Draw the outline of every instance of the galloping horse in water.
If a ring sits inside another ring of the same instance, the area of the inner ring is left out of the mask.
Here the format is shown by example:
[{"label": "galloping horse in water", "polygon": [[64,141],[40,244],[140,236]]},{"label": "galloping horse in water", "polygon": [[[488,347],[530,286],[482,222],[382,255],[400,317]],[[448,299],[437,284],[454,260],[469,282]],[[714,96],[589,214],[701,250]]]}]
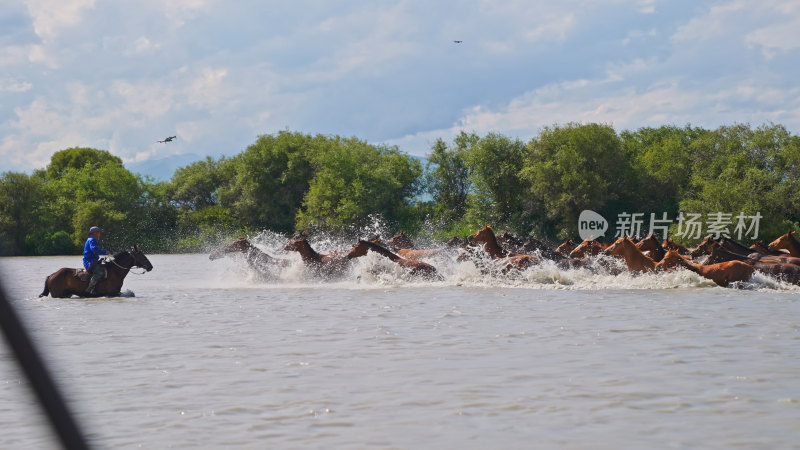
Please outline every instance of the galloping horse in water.
[{"label": "galloping horse in water", "polygon": [[555,251],[560,254],[566,257],[569,257],[571,252],[576,248],[575,244],[569,239],[562,243],[563,244],[558,245]]},{"label": "galloping horse in water", "polygon": [[684,246],[675,242],[670,238],[668,238],[663,241],[662,246],[665,252],[671,250],[675,250],[681,255],[689,255],[690,251]]},{"label": "galloping horse in water", "polygon": [[50,295],[55,298],[67,298],[75,295],[86,297],[119,296],[124,279],[132,267],[138,267],[143,268],[147,271],[151,271],[153,267],[148,259],[136,245],[129,251],[117,252],[106,265],[106,278],[101,280],[97,285],[94,294],[89,294],[85,292],[89,282],[89,276],[87,272],[78,269],[68,268],[62,268],[46,278],[43,291],[38,297]]},{"label": "galloping horse in water", "polygon": [[611,256],[620,257],[625,261],[630,272],[653,272],[655,269],[655,262],[649,257],[643,254],[641,250],[636,246],[630,238],[624,236],[616,241],[605,250],[605,253]]},{"label": "galloping horse in water", "polygon": [[326,278],[341,276],[348,267],[351,259],[363,255],[358,255],[352,251],[342,254],[333,253],[327,254],[321,254],[315,251],[305,237],[292,239],[285,245],[284,250],[289,251],[295,251],[300,253],[303,263],[317,274]]},{"label": "galloping horse in water", "polygon": [[289,260],[272,257],[253,245],[245,238],[240,238],[231,243],[218,247],[209,254],[209,259],[214,260],[222,258],[230,254],[240,253],[245,255],[245,259],[250,267],[261,275],[270,278],[274,276],[273,269],[278,268],[286,267],[291,264]]},{"label": "galloping horse in water", "polygon": [[489,256],[500,264],[505,263],[505,270],[516,269],[524,269],[540,262],[536,256],[532,255],[511,253],[504,250],[498,243],[491,226],[487,225],[480,230],[470,236],[474,242],[482,242],[484,250]]},{"label": "galloping horse in water", "polygon": [[662,259],[666,252],[653,233],[651,235],[635,244],[638,249],[643,253],[650,257],[654,262],[658,262]]},{"label": "galloping horse in water", "polygon": [[781,236],[772,242],[768,246],[769,250],[787,250],[790,256],[796,257],[800,257],[800,243],[794,236],[795,232],[791,231]]},{"label": "galloping horse in water", "polygon": [[436,269],[431,265],[421,261],[406,259],[395,254],[380,245],[370,241],[360,240],[348,254],[352,258],[358,257],[366,255],[368,251],[373,251],[389,259],[402,267],[410,269],[410,275],[419,275],[428,278],[438,278],[439,276]]},{"label": "galloping horse in water", "polygon": [[579,245],[575,247],[569,252],[568,256],[571,258],[580,259],[585,258],[591,256],[597,256],[605,250],[605,246],[599,242],[595,240],[583,240]]},{"label": "galloping horse in water", "polygon": [[726,287],[731,283],[749,280],[755,271],[754,267],[742,261],[732,261],[707,265],[702,265],[693,263],[687,260],[675,251],[670,249],[659,264],[659,267],[666,270],[678,267],[682,267],[687,269],[715,282],[719,286]]}]

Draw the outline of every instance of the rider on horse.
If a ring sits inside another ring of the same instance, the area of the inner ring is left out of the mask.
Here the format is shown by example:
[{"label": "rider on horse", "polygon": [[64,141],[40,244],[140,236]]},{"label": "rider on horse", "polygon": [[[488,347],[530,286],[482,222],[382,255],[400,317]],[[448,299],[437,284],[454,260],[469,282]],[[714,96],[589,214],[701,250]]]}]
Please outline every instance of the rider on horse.
[{"label": "rider on horse", "polygon": [[93,294],[96,286],[100,279],[105,276],[105,267],[100,263],[100,255],[107,255],[109,252],[101,248],[98,241],[103,230],[100,227],[94,226],[89,229],[89,236],[85,244],[83,255],[83,263],[84,267],[91,275],[90,282],[86,290],[86,293]]}]

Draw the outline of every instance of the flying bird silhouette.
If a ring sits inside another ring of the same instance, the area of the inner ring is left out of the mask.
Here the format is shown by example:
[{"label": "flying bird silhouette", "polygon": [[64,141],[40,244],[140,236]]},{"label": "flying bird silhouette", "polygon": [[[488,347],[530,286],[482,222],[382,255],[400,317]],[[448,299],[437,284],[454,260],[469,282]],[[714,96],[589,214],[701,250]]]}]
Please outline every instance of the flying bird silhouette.
[{"label": "flying bird silhouette", "polygon": [[459,44],[463,42],[462,40],[455,40],[452,42]]},{"label": "flying bird silhouette", "polygon": [[175,138],[176,140],[176,136],[172,136],[168,137],[163,140],[156,141],[159,143],[163,143],[172,142]]}]

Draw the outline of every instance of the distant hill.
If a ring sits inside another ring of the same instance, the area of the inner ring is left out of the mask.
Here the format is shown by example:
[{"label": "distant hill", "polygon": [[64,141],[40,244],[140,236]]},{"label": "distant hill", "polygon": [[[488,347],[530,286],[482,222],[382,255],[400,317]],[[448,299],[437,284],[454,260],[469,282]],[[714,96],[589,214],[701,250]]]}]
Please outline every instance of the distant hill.
[{"label": "distant hill", "polygon": [[206,158],[196,154],[180,154],[158,159],[147,160],[139,162],[125,164],[125,167],[132,172],[152,177],[157,181],[169,181],[177,169]]}]

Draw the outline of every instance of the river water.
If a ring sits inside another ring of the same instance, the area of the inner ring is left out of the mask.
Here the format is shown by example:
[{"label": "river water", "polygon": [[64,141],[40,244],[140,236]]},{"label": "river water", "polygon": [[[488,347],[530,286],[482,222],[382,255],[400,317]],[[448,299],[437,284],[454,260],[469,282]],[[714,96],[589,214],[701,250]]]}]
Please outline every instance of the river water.
[{"label": "river water", "polygon": [[[204,255],[149,255],[155,270],[126,278],[123,298],[93,300],[38,298],[45,276],[61,267],[80,265],[80,257],[1,258],[0,269],[6,290],[50,362],[92,444],[99,448],[579,448],[798,448],[800,436],[800,290],[760,276],[740,289],[722,289],[688,272],[642,276],[616,276],[541,267],[512,278],[483,276],[472,264],[433,260],[444,276],[442,281],[413,281],[382,257],[371,254],[356,261],[348,275],[334,283],[310,279],[299,261],[273,282],[257,282],[236,258],[211,261]],[[6,347],[0,347],[0,448],[52,448],[54,441]]]}]

